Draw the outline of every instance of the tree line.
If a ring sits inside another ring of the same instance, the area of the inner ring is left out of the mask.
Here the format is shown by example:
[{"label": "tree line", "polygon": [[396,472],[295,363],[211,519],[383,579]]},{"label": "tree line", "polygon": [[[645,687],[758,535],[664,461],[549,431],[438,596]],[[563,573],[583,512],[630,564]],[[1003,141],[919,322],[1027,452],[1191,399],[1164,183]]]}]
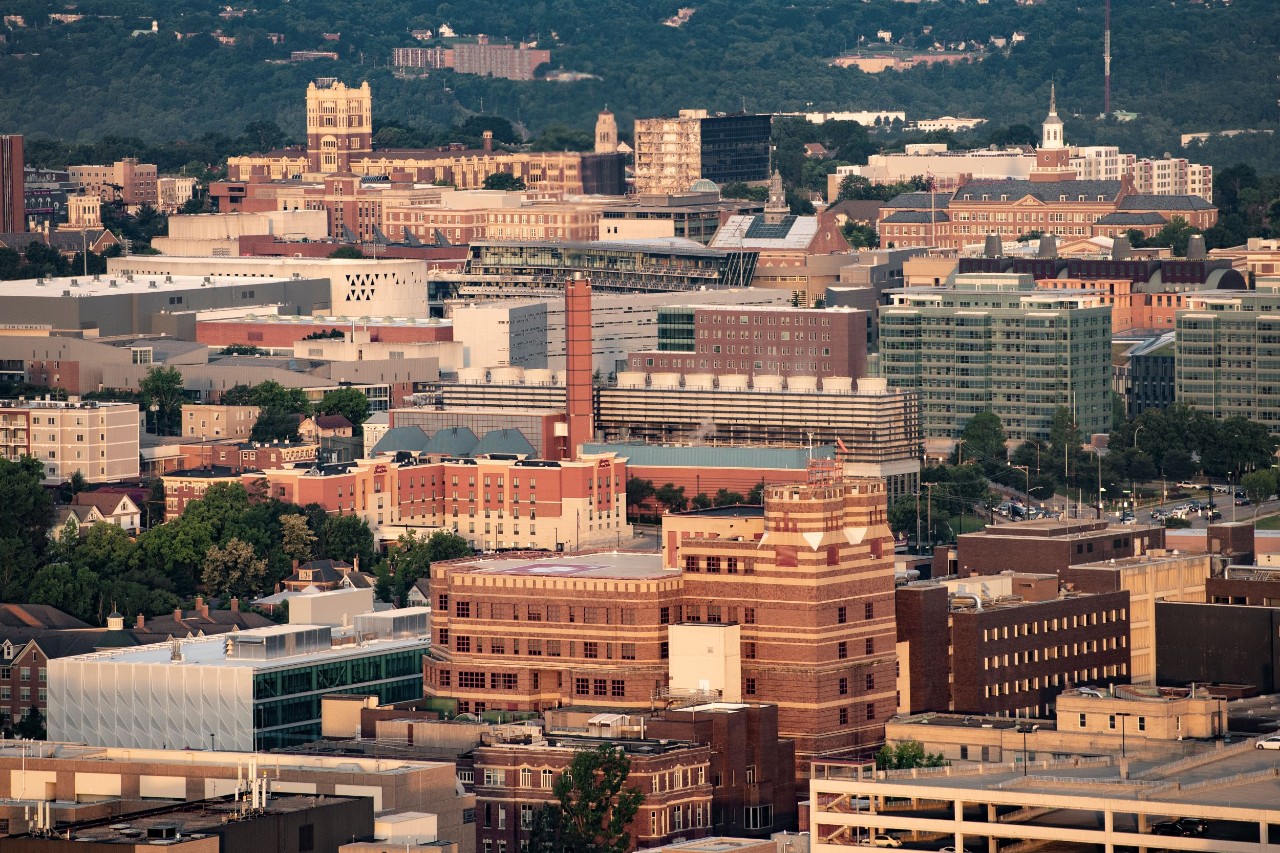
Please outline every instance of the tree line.
[{"label": "tree line", "polygon": [[[402,600],[414,582],[429,573],[430,563],[473,553],[466,541],[449,531],[403,535],[384,555],[379,553],[368,524],[357,514],[330,514],[317,504],[299,506],[267,496],[260,487],[221,483],[212,485],[201,499],[190,502],[181,516],[132,537],[117,525],[101,522],[79,536],[71,525],[50,534],[54,519],[53,495],[41,483],[42,467],[39,461],[27,457],[19,461],[0,460],[0,499],[9,510],[0,519],[0,599],[51,605],[93,624],[103,624],[109,610],[154,615],[170,612],[199,591],[223,599],[235,596],[247,601],[268,593],[293,571],[293,562],[324,558],[354,562],[377,575],[377,594],[384,600]],[[157,480],[150,500],[163,503],[165,495]]]}]

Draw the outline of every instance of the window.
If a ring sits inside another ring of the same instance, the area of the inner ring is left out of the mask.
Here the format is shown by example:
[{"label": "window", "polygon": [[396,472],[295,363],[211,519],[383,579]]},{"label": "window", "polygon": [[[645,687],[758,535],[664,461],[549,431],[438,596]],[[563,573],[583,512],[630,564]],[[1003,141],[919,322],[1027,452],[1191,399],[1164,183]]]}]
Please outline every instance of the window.
[{"label": "window", "polygon": [[470,602],[460,601],[455,603],[455,618],[470,618],[471,613]]},{"label": "window", "polygon": [[610,694],[611,698],[626,698],[625,680],[619,679],[612,679],[610,687]]},{"label": "window", "polygon": [[1116,728],[1116,716],[1113,714],[1109,716],[1109,728],[1113,730]]},{"label": "window", "polygon": [[757,680],[753,677],[747,677],[744,681],[744,693],[747,695],[756,695],[757,691]]},{"label": "window", "polygon": [[669,641],[662,641],[660,644],[660,659],[669,659]]},{"label": "window", "polygon": [[454,636],[455,650],[459,652],[468,653],[471,651],[471,638],[467,636]]},{"label": "window", "polygon": [[520,829],[526,831],[531,830],[533,825],[534,807],[532,804],[520,804]]},{"label": "window", "polygon": [[875,688],[875,677],[873,673],[867,673],[865,677],[865,689],[872,692]]},{"label": "window", "polygon": [[849,714],[847,708],[842,707],[838,709],[839,725],[847,725],[849,721]]},{"label": "window", "polygon": [[[505,772],[500,769],[484,769],[483,784],[488,787],[505,787]],[[486,826],[490,817],[486,814]]]},{"label": "window", "polygon": [[766,829],[772,826],[772,805],[749,806],[745,810],[745,827],[750,830]]},{"label": "window", "polygon": [[543,769],[541,773],[541,788],[547,790],[552,789],[554,782],[554,772],[549,769]]},{"label": "window", "polygon": [[608,695],[607,690],[608,683],[606,679],[592,679],[592,696],[603,697]]},{"label": "window", "polygon": [[847,624],[847,607],[841,605],[837,610],[837,624]]},{"label": "window", "polygon": [[660,624],[670,624],[670,607],[666,606],[660,607]]},{"label": "window", "polygon": [[1086,728],[1086,713],[1079,713],[1079,728]]},{"label": "window", "polygon": [[874,602],[868,602],[864,604],[864,619],[870,620],[874,618]]},{"label": "window", "polygon": [[747,641],[743,643],[743,658],[752,660],[756,659],[757,655],[756,643],[753,641]]},{"label": "window", "polygon": [[867,703],[865,707],[865,713],[867,721],[874,721],[876,717],[874,703]]},{"label": "window", "polygon": [[599,644],[595,641],[585,641],[583,644],[583,658],[594,659],[599,658]]},{"label": "window", "polygon": [[1146,731],[1145,717],[1139,716],[1138,719],[1138,731]]},{"label": "window", "polygon": [[461,689],[484,689],[485,685],[485,673],[473,671],[458,671],[458,687]]},{"label": "window", "polygon": [[838,681],[838,689],[839,695],[847,695],[849,691],[848,684],[848,677],[841,677]]},{"label": "window", "polygon": [[875,652],[875,642],[873,638],[867,638],[865,641],[865,655],[873,655]]},{"label": "window", "polygon": [[636,645],[633,643],[622,643],[620,656],[622,660],[636,660]]},{"label": "window", "polygon": [[837,645],[837,655],[838,659],[848,659],[848,653],[847,642],[841,640]]},{"label": "window", "polygon": [[743,620],[744,624],[756,624],[756,611],[754,607],[745,607],[743,611]]},{"label": "window", "polygon": [[590,680],[587,678],[575,678],[574,683],[575,687],[574,691],[575,695],[582,696],[590,695]]}]

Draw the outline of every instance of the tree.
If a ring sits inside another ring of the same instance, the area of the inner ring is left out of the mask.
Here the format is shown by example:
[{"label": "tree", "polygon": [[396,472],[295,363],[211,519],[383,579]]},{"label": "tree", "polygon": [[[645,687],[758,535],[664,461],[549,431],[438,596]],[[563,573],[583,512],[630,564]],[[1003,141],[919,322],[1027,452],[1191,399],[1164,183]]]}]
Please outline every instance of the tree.
[{"label": "tree", "polygon": [[745,497],[740,493],[735,491],[731,491],[726,488],[720,488],[713,498],[713,505],[718,507],[740,505],[745,503]]},{"label": "tree", "polygon": [[700,492],[691,500],[691,508],[697,510],[707,509],[713,506],[712,499],[704,492]]},{"label": "tree", "polygon": [[15,734],[22,738],[36,740],[47,740],[47,735],[44,716],[37,707],[33,705],[26,712],[14,728]]},{"label": "tree", "polygon": [[329,253],[328,258],[333,259],[364,259],[364,252],[357,246],[342,246]]},{"label": "tree", "polygon": [[152,367],[139,384],[143,404],[152,414],[156,435],[178,435],[181,431],[181,406],[185,399],[182,373],[176,367]]},{"label": "tree", "polygon": [[354,563],[358,559],[366,567],[371,566],[375,555],[373,535],[364,519],[356,515],[338,515],[327,518],[324,523],[325,557]]},{"label": "tree", "polygon": [[944,766],[948,763],[941,753],[930,754],[926,753],[922,744],[914,740],[904,740],[893,746],[886,744],[875,755],[877,770],[910,769],[920,767],[937,767]]},{"label": "tree", "polygon": [[529,847],[535,853],[625,853],[630,847],[631,837],[626,828],[635,817],[644,798],[644,793],[633,787],[624,789],[631,764],[624,751],[611,745],[603,744],[595,749],[577,751],[569,765],[553,784],[554,800],[535,812]]},{"label": "tree", "polygon": [[688,503],[683,486],[677,488],[670,482],[657,489],[654,496],[657,501],[664,506],[668,512],[682,512],[687,508]]},{"label": "tree", "polygon": [[516,191],[526,190],[527,186],[524,180],[511,174],[503,172],[496,172],[487,176],[483,183],[483,188],[487,190]]},{"label": "tree", "polygon": [[638,513],[641,506],[646,500],[655,496],[656,490],[652,481],[633,476],[628,478],[626,485],[626,501],[628,509]]},{"label": "tree", "polygon": [[984,411],[975,415],[967,421],[961,435],[960,443],[957,449],[957,458],[961,460],[966,459],[978,461],[985,466],[990,465],[1004,466],[1008,457],[1005,446],[1006,436],[1000,418],[991,411]]},{"label": "tree", "polygon": [[474,555],[474,550],[465,538],[449,530],[436,530],[426,541],[425,545],[429,562],[432,563],[468,557]]},{"label": "tree", "polygon": [[222,547],[214,545],[207,550],[202,578],[203,582],[210,592],[246,599],[254,597],[261,592],[266,573],[267,561],[258,557],[252,545],[237,538],[232,538]]},{"label": "tree", "polygon": [[1251,472],[1243,476],[1240,481],[1241,489],[1249,500],[1255,504],[1255,516],[1257,512],[1257,505],[1264,502],[1277,492],[1277,478],[1271,469],[1264,469]]},{"label": "tree", "polygon": [[99,587],[99,575],[88,569],[79,570],[70,565],[63,563],[41,567],[35,574],[28,589],[26,600],[32,603],[52,606],[85,621],[92,620],[97,601],[97,594]]},{"label": "tree", "polygon": [[47,533],[53,519],[53,499],[42,484],[43,466],[39,460],[24,456],[19,462],[0,458],[0,506],[5,506],[5,512],[0,514],[0,600],[22,601],[26,584],[39,565],[49,544]]},{"label": "tree", "polygon": [[290,442],[298,439],[298,427],[300,423],[298,416],[278,408],[267,408],[261,410],[250,435],[251,440],[265,443],[275,441],[281,441]]},{"label": "tree", "polygon": [[759,506],[763,504],[763,493],[765,486],[763,478],[759,483],[752,487],[751,491],[747,495],[745,503],[749,505]]},{"label": "tree", "polygon": [[368,398],[363,392],[353,388],[339,388],[326,393],[317,407],[317,413],[329,415],[342,415],[353,424],[353,434],[357,436],[362,435],[362,423],[369,418],[370,406]]},{"label": "tree", "polygon": [[282,515],[280,519],[281,533],[281,549],[287,558],[301,562],[305,562],[311,559],[314,555],[317,538],[310,528],[306,516],[294,514]]}]

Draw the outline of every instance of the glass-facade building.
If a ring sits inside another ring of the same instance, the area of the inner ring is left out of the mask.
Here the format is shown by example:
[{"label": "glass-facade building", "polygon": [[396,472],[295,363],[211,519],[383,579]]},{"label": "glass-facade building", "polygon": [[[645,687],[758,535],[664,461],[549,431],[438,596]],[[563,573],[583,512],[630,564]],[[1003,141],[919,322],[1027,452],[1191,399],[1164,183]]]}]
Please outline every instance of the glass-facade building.
[{"label": "glass-facade building", "polygon": [[770,178],[771,115],[729,115],[708,117],[701,120],[701,176],[721,185],[738,182],[766,181]]},{"label": "glass-facade building", "polygon": [[[286,625],[240,632],[228,637],[188,639],[162,644],[108,650],[52,660],[48,668],[48,730],[52,739],[116,747],[239,750],[267,750],[319,739],[321,698],[328,694],[372,694],[385,703],[422,697],[422,658],[429,645],[427,636],[331,644],[328,627]],[[316,632],[322,633],[324,642],[317,644]]]},{"label": "glass-facade building", "polygon": [[1177,401],[1187,403],[1219,419],[1237,415],[1263,424],[1274,433],[1280,433],[1280,290],[1258,290],[1253,292],[1215,293],[1188,297],[1186,310],[1177,312],[1174,357]]}]

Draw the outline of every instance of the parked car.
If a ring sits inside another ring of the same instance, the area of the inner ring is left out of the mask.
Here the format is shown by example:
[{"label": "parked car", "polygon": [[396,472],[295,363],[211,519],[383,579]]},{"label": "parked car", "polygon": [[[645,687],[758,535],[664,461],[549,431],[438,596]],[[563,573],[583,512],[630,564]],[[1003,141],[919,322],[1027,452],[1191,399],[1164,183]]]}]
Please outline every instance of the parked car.
[{"label": "parked car", "polygon": [[1185,481],[1177,483],[1177,488],[1187,490],[1196,490],[1207,487],[1201,485],[1190,481]]},{"label": "parked car", "polygon": [[886,834],[875,834],[865,841],[863,846],[867,846],[879,848],[902,848],[902,842],[894,836]]},{"label": "parked car", "polygon": [[1192,834],[1189,830],[1180,825],[1177,821],[1163,821],[1151,825],[1151,833],[1155,835],[1172,836],[1188,836]]},{"label": "parked car", "polygon": [[1242,497],[1236,497],[1234,502],[1236,506],[1248,506],[1252,504],[1251,500],[1246,497],[1240,496]]},{"label": "parked car", "polygon": [[1157,508],[1157,509],[1151,511],[1150,516],[1152,520],[1162,520],[1169,517],[1169,512],[1166,510]]},{"label": "parked car", "polygon": [[1257,749],[1271,749],[1280,750],[1280,734],[1265,737],[1259,740],[1254,744]]},{"label": "parked car", "polygon": [[1207,516],[1209,521],[1218,521],[1222,519],[1222,513],[1218,510],[1214,509],[1209,512]]},{"label": "parked car", "polygon": [[1176,819],[1175,823],[1187,830],[1193,835],[1199,836],[1204,834],[1208,827],[1208,822],[1200,818],[1189,818],[1184,817]]}]

